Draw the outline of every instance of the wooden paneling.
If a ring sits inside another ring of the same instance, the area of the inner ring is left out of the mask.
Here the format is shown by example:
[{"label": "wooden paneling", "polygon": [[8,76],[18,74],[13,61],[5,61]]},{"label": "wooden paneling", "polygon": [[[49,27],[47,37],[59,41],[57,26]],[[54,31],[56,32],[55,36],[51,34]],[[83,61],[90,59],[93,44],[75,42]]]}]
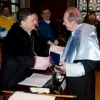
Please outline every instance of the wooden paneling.
[{"label": "wooden paneling", "polygon": [[97,71],[95,71],[96,75],[96,89],[95,96],[95,100],[100,100],[100,71],[95,70]]}]

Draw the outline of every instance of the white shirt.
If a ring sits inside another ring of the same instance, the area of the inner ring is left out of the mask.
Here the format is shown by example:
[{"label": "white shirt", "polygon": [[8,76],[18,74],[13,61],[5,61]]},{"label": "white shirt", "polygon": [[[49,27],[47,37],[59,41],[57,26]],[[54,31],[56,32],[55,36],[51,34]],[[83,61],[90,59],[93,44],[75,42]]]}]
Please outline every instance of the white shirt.
[{"label": "white shirt", "polygon": [[48,20],[44,20],[45,22],[49,24],[50,22],[50,20],[46,21]]}]

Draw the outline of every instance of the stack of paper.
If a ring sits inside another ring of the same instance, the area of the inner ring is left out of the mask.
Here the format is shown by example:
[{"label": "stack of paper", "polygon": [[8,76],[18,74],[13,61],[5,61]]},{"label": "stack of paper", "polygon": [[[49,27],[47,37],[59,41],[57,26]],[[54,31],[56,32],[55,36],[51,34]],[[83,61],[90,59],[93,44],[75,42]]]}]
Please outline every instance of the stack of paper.
[{"label": "stack of paper", "polygon": [[30,87],[30,91],[34,93],[48,93],[46,94],[50,93],[50,89],[48,88],[44,88],[34,87]]},{"label": "stack of paper", "polygon": [[30,77],[27,78],[23,81],[17,84],[23,85],[32,86],[40,87],[43,87],[46,83],[48,81],[52,78],[52,75],[46,75],[33,73]]},{"label": "stack of paper", "polygon": [[35,94],[28,93],[20,92],[16,92],[7,100],[55,100],[55,97],[51,96],[46,96]]}]

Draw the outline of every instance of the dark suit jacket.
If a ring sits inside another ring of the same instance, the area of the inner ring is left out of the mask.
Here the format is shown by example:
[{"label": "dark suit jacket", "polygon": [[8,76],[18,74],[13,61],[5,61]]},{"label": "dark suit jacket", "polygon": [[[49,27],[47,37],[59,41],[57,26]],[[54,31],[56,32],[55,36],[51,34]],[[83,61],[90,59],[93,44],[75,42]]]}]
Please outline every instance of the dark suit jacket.
[{"label": "dark suit jacket", "polygon": [[[42,39],[40,35],[37,34],[35,30],[34,29],[31,33],[31,36],[16,23],[14,24],[13,24],[7,35],[7,36],[3,44],[2,49],[2,66],[0,72],[0,89],[8,89],[14,86],[19,82],[23,80],[29,75],[31,70],[30,68],[34,67],[35,61],[33,50],[34,50],[37,55],[40,56],[48,56],[49,54],[49,48],[50,46],[46,44],[44,40]],[[31,40],[30,36],[31,38],[32,36],[32,39],[32,40]],[[34,40],[35,41],[31,41],[33,40]]]}]

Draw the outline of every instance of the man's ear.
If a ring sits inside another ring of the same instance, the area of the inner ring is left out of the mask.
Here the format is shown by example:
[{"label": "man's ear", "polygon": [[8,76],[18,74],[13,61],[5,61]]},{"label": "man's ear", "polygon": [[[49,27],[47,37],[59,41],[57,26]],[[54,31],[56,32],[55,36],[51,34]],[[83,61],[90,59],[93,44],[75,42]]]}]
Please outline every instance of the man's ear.
[{"label": "man's ear", "polygon": [[76,22],[75,21],[71,21],[72,26],[75,26],[76,24]]},{"label": "man's ear", "polygon": [[24,26],[25,25],[25,21],[21,21],[21,25]]}]

